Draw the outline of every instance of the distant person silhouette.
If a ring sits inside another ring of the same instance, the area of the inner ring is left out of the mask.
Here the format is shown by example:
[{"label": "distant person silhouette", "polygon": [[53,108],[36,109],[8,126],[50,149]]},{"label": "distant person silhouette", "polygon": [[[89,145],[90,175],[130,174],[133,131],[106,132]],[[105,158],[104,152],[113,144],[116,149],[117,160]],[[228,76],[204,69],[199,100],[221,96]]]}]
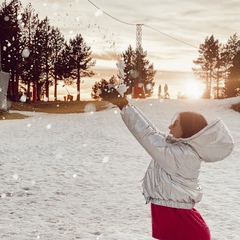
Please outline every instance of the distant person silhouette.
[{"label": "distant person silhouette", "polygon": [[164,86],[164,97],[165,99],[169,99],[170,97],[169,93],[168,92],[168,86],[166,83]]},{"label": "distant person silhouette", "polygon": [[161,85],[159,85],[158,90],[158,98],[159,98],[163,97],[161,95]]}]

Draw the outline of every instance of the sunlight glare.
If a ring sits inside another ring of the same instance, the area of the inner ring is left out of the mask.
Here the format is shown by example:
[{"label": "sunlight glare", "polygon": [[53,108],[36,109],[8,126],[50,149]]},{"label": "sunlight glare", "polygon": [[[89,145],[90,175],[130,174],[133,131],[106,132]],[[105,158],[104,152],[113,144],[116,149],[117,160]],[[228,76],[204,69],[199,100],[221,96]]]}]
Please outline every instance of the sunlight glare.
[{"label": "sunlight glare", "polygon": [[190,81],[185,85],[184,92],[184,96],[191,99],[197,99],[201,98],[201,97],[203,94],[203,86],[200,82],[194,81]]}]

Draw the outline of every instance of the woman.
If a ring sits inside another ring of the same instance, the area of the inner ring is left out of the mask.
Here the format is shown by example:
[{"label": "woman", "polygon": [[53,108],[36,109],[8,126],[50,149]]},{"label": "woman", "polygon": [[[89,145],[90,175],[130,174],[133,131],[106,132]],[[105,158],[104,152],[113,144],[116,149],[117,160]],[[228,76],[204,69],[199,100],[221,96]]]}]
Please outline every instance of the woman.
[{"label": "woman", "polygon": [[121,115],[124,122],[130,131],[152,158],[143,180],[143,194],[147,203],[151,203],[152,231],[152,236],[157,239],[166,240],[211,240],[209,228],[199,213],[194,207],[202,198],[202,190],[199,184],[199,178],[201,163],[202,161],[209,162],[219,161],[227,157],[231,152],[233,148],[233,140],[228,129],[220,118],[208,125],[204,117],[198,113],[190,112],[180,112],[169,127],[170,131],[170,135],[166,135],[160,132],[142,112],[136,107],[128,104],[128,101],[117,92],[116,89],[109,89],[101,94],[102,98],[118,106],[121,110]]}]

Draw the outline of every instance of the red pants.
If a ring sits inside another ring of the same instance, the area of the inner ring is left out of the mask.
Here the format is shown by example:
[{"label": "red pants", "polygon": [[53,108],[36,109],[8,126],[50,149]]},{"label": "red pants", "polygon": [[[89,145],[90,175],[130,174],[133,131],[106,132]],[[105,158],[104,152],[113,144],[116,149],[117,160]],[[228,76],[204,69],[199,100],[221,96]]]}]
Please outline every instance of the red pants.
[{"label": "red pants", "polygon": [[211,238],[209,229],[199,212],[195,209],[180,209],[167,207],[151,204],[152,224],[152,237],[157,239],[164,240],[210,240]]}]

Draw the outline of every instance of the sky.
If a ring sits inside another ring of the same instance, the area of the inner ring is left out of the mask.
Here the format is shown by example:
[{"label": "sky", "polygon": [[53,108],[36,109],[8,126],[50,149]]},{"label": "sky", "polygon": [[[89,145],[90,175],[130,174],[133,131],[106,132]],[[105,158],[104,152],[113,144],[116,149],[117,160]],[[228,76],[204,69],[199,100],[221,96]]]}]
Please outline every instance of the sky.
[{"label": "sky", "polygon": [[[99,81],[102,78],[109,79],[112,75],[116,75],[118,71],[116,65],[120,55],[127,50],[128,46],[136,47],[136,24],[143,24],[141,42],[143,50],[147,52],[147,57],[157,71],[155,76],[156,88],[159,84],[164,85],[166,82],[169,86],[170,95],[174,96],[185,89],[190,92],[192,88],[192,82],[189,88],[189,83],[194,81],[192,70],[194,66],[193,61],[197,59],[199,55],[198,53],[199,45],[204,43],[206,37],[210,37],[212,35],[222,43],[225,44],[232,35],[239,32],[240,14],[239,16],[240,1],[229,1],[185,0],[181,1],[165,0],[133,0],[123,1],[101,0],[72,0],[66,1],[60,0],[32,0],[31,3],[41,19],[48,16],[52,25],[59,28],[66,39],[73,38],[76,34],[80,33],[86,42],[91,48],[93,57],[96,61],[96,66],[94,67],[95,75],[92,79],[84,79],[82,86],[82,94],[89,94],[89,90],[95,81]],[[29,3],[29,0],[22,0],[23,6]],[[201,84],[198,88],[203,87]]]},{"label": "sky", "polygon": [[[30,117],[20,120],[0,120],[1,139],[0,152],[0,186],[1,215],[0,222],[0,239],[5,240],[74,240],[151,240],[151,228],[150,205],[146,205],[142,192],[142,180],[151,158],[148,154],[135,139],[123,123],[118,109],[110,106],[107,110],[96,112],[94,102],[87,104],[85,113],[75,114],[52,114],[32,112],[19,112]],[[220,100],[192,99],[177,100],[175,99],[165,100],[149,99],[129,100],[131,104],[138,106],[162,133],[169,133],[168,127],[176,112],[194,110],[204,115],[209,123],[220,117],[228,127],[233,137],[235,144],[233,151],[225,160],[213,163],[202,163],[200,178],[200,184],[203,189],[203,197],[201,202],[196,204],[196,208],[201,214],[210,228],[212,240],[239,240],[240,232],[240,193],[239,189],[240,175],[240,163],[239,158],[240,152],[239,113],[230,109],[231,104],[240,102],[240,97]],[[55,108],[59,108],[57,101]]]}]

